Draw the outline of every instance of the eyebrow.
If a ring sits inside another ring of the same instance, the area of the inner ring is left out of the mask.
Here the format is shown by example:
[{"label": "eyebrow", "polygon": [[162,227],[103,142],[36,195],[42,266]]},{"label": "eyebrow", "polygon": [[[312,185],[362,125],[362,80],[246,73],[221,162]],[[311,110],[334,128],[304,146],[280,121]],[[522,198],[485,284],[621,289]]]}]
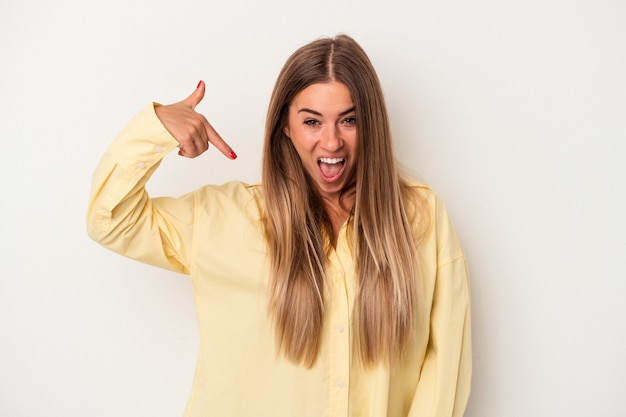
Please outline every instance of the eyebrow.
[{"label": "eyebrow", "polygon": [[[298,113],[305,112],[310,113],[314,115],[321,116],[319,117],[324,116],[320,112],[310,109],[307,108],[303,108],[299,110],[298,109]],[[355,106],[343,111],[339,114],[340,117],[344,116],[350,113],[355,111]]]}]

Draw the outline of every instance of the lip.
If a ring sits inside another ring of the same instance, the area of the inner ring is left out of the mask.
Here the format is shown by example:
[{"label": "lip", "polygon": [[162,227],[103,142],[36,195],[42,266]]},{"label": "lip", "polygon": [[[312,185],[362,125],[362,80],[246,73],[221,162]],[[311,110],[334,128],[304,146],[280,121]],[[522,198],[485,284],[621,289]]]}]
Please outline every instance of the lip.
[{"label": "lip", "polygon": [[[339,181],[343,175],[347,165],[347,159],[344,157],[328,156],[330,157],[321,157],[317,159],[317,164],[320,175],[325,182],[329,183],[333,183]],[[320,167],[323,162],[320,161],[321,158],[339,158],[344,160],[341,163],[341,168],[338,173],[330,177],[325,175]]]}]

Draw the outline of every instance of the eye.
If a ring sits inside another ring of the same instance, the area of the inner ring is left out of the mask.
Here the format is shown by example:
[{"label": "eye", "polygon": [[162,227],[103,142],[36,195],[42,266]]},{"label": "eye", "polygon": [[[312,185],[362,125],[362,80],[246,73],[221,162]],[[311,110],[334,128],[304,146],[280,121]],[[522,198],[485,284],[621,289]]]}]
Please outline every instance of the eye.
[{"label": "eye", "polygon": [[305,125],[312,126],[318,125],[320,123],[317,120],[313,119],[306,119],[304,122]]},{"label": "eye", "polygon": [[355,125],[356,123],[356,117],[352,116],[349,116],[343,120],[343,123],[349,125]]}]

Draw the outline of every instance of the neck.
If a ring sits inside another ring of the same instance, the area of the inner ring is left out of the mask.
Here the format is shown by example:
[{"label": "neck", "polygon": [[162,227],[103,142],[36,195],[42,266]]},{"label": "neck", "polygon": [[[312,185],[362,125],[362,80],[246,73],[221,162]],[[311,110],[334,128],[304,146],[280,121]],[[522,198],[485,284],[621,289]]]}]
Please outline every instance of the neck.
[{"label": "neck", "polygon": [[350,190],[349,192],[334,196],[324,196],[323,201],[326,212],[332,224],[333,230],[333,247],[336,247],[339,232],[344,223],[346,222],[349,217],[355,202],[355,190]]}]

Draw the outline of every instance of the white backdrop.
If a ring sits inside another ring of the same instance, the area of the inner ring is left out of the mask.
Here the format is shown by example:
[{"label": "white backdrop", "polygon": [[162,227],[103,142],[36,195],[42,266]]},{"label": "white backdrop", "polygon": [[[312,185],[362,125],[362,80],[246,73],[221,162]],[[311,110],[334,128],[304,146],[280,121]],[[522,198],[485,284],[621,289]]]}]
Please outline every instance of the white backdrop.
[{"label": "white backdrop", "polygon": [[187,277],[142,265],[108,252],[87,238],[84,223],[91,173],[110,141],[137,111],[152,100],[168,103],[186,97],[201,78],[207,82],[207,97],[199,107],[240,156],[232,163],[213,151],[193,161],[169,155],[149,186],[152,194],[181,194],[207,182],[220,183],[229,179],[258,180],[265,109],[274,80],[288,55],[301,45],[323,35],[350,34],[366,49],[379,73],[389,105],[398,154],[403,164],[423,176],[442,195],[456,224],[471,265],[473,299],[474,377],[468,417],[626,416],[626,304],[626,220],[626,3],[620,0],[426,1],[321,0],[215,1],[31,1],[3,0],[0,7],[0,196],[0,416],[96,417],[181,416],[189,392],[198,344],[190,284]]}]

